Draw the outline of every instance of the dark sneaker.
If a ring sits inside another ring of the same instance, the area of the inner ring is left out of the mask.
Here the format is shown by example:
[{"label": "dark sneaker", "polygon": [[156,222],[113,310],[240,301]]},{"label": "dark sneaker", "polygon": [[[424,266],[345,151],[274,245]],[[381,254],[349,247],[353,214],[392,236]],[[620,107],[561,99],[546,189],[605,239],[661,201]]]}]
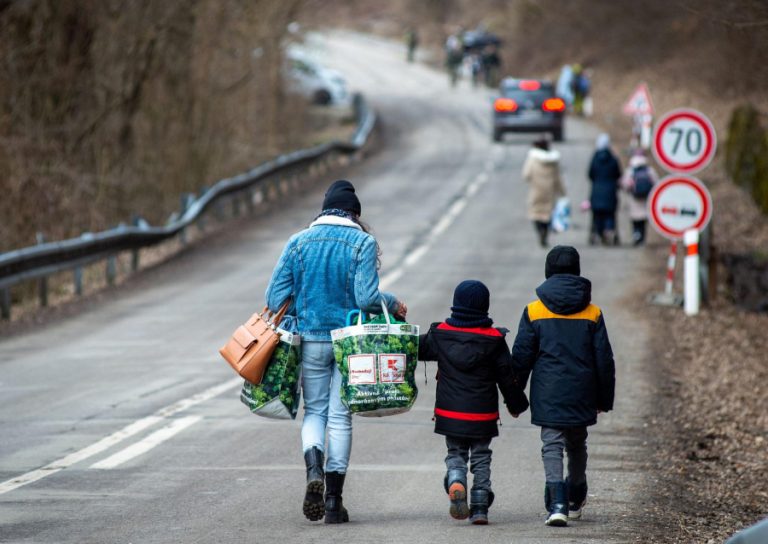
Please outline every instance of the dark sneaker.
[{"label": "dark sneaker", "polygon": [[587,502],[587,495],[588,489],[587,482],[577,485],[572,485],[569,480],[566,480],[568,492],[568,520],[576,520],[581,518],[583,509]]}]

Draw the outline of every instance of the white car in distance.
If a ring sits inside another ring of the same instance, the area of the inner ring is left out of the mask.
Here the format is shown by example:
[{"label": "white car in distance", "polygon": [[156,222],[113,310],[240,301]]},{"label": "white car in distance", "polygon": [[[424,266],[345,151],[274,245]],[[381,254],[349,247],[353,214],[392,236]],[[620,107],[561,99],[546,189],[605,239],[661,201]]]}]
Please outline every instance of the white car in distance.
[{"label": "white car in distance", "polygon": [[286,50],[287,70],[287,78],[288,86],[291,91],[309,98],[313,104],[324,105],[349,105],[351,97],[348,91],[346,81],[338,71],[324,67],[313,59],[303,50],[291,47]]}]

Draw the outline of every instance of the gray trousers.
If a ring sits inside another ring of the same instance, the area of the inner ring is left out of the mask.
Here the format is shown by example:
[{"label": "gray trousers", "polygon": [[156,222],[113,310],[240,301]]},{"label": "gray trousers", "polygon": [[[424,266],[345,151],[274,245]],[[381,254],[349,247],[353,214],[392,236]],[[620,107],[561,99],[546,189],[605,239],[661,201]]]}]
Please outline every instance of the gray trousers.
[{"label": "gray trousers", "polygon": [[446,436],[446,444],[448,452],[445,461],[448,470],[461,471],[466,482],[467,464],[471,462],[470,468],[473,476],[472,490],[484,490],[491,491],[491,482],[490,478],[492,450],[490,448],[491,438],[473,439]]},{"label": "gray trousers", "polygon": [[566,428],[559,429],[547,427],[541,427],[542,457],[547,482],[563,482],[563,452],[566,451],[568,456],[568,477],[571,484],[578,485],[586,482],[587,450],[586,442],[588,434],[586,427]]}]

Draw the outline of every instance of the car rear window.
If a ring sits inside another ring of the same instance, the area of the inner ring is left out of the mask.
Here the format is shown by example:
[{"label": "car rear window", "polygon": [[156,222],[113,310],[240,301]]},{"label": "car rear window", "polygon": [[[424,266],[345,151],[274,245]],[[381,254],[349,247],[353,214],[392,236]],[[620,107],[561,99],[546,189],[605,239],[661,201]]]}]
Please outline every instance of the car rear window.
[{"label": "car rear window", "polygon": [[547,99],[553,97],[553,93],[551,89],[541,89],[534,91],[526,91],[518,89],[511,89],[507,88],[502,90],[502,96],[506,98],[510,98],[520,103],[529,100],[533,100],[535,104],[540,105]]}]

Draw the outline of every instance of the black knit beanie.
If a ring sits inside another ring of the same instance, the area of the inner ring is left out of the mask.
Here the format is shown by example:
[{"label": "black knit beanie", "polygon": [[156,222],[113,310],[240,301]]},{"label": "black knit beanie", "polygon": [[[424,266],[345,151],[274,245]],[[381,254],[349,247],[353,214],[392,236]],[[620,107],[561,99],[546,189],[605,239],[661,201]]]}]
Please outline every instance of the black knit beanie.
[{"label": "black knit beanie", "polygon": [[552,275],[561,274],[570,274],[580,276],[580,258],[579,254],[575,248],[571,246],[567,246],[557,245],[548,254],[546,258],[545,271],[545,276],[548,280]]},{"label": "black knit beanie", "polygon": [[322,206],[322,210],[333,209],[339,209],[351,212],[358,216],[361,216],[361,205],[359,200],[355,193],[355,189],[351,182],[344,180],[338,180],[333,182],[326,192]]},{"label": "black knit beanie", "polygon": [[492,319],[488,316],[490,294],[488,289],[482,282],[475,280],[465,280],[455,288],[450,318],[446,319],[446,323],[452,326],[465,328],[486,327],[490,327],[493,323]]}]

